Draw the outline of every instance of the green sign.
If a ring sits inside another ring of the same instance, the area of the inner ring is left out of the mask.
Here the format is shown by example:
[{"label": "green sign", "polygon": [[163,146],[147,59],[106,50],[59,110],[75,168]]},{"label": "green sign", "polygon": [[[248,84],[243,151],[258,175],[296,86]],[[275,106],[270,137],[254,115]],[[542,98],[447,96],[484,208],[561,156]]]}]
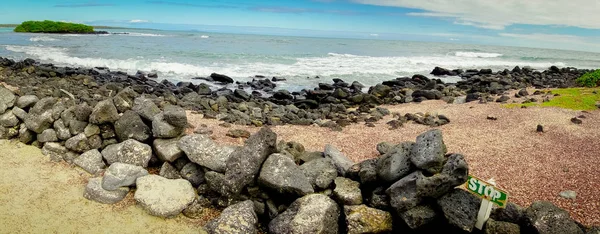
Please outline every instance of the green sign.
[{"label": "green sign", "polygon": [[508,195],[505,191],[501,190],[486,182],[480,179],[473,176],[469,175],[468,179],[465,185],[466,189],[470,192],[484,199],[488,200],[502,208],[506,207]]}]

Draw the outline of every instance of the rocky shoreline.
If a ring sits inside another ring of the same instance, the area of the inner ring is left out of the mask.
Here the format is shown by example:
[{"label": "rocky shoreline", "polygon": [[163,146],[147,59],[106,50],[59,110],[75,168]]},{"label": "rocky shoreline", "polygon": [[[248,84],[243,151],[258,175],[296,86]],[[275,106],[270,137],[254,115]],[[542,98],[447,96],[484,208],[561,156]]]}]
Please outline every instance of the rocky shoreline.
[{"label": "rocky shoreline", "polygon": [[[248,138],[242,147],[217,145],[207,134],[184,135],[185,129],[190,127],[184,107],[210,115],[210,111],[240,115],[254,112],[272,117],[275,109],[251,108],[253,104],[286,100],[292,103],[272,105],[296,110],[296,116],[306,116],[326,108],[339,120],[352,107],[373,109],[383,115],[388,114],[383,108],[376,109],[376,104],[322,103],[323,99],[313,99],[310,93],[321,93],[332,97],[337,90],[355,90],[349,94],[378,98],[382,104],[395,99],[389,94],[398,95],[410,84],[414,93],[403,98],[423,99],[414,92],[444,92],[425,88],[430,82],[445,88],[451,86],[432,79],[423,84],[424,78],[398,79],[403,85],[377,85],[364,94],[337,81],[333,90],[323,87],[306,92],[303,101],[295,93],[292,100],[273,97],[252,96],[239,102],[241,89],[212,91],[200,100],[213,101],[217,108],[204,109],[185,98],[189,96],[201,96],[191,83],[174,85],[167,82],[160,83],[141,75],[132,76],[103,69],[83,69],[61,68],[37,64],[32,59],[15,63],[2,58],[1,81],[19,89],[0,88],[0,139],[14,139],[37,146],[53,161],[66,161],[98,177],[89,180],[84,195],[87,199],[106,204],[116,204],[133,191],[135,201],[151,215],[170,218],[181,213],[190,218],[199,217],[205,207],[224,208],[220,216],[204,228],[210,233],[256,233],[260,230],[271,233],[427,233],[435,232],[456,233],[478,232],[474,227],[480,199],[457,187],[465,183],[469,171],[464,156],[447,152],[440,129],[430,130],[417,137],[415,141],[393,145],[382,143],[376,146],[381,156],[355,164],[334,146],[327,144],[322,152],[307,152],[300,143],[278,141],[276,134],[266,127]],[[586,227],[571,219],[567,212],[548,202],[538,201],[526,209],[511,203],[504,209],[496,209],[484,229],[485,233],[597,233],[599,228]],[[546,79],[546,85],[570,85],[578,70],[565,70],[564,80]],[[483,86],[480,77],[477,82],[467,79],[472,89]],[[519,88],[531,81],[515,82],[511,88]],[[407,120],[419,121],[417,116],[402,116]],[[436,125],[444,122],[444,116],[437,116]],[[317,102],[318,106],[302,105],[311,101]],[[158,175],[150,173],[152,168],[159,168]],[[546,76],[555,77],[551,71],[545,71]],[[456,90],[468,96],[473,92]],[[228,80],[214,74],[213,79]],[[244,104],[248,109],[239,109]]]},{"label": "rocky shoreline", "polygon": [[[544,88],[560,88],[576,86],[575,79],[589,71],[573,68],[562,68],[552,67],[544,71],[536,71],[526,67],[494,72],[489,69],[473,70],[449,70],[437,67],[432,72],[433,77],[451,75],[461,76],[462,80],[454,84],[445,83],[438,79],[431,79],[422,75],[394,79],[368,88],[356,81],[348,83],[340,79],[334,79],[332,83],[319,83],[318,87],[295,92],[277,89],[277,83],[285,79],[274,77],[270,79],[257,75],[251,82],[239,82],[225,75],[214,73],[207,77],[193,78],[204,82],[197,85],[190,82],[179,82],[175,84],[166,80],[159,81],[156,73],[139,72],[133,75],[100,67],[88,69],[84,68],[58,67],[51,64],[41,64],[31,59],[16,62],[5,58],[0,58],[0,79],[7,84],[19,87],[18,95],[35,95],[41,97],[75,97],[92,106],[106,97],[118,97],[122,99],[134,99],[141,95],[152,100],[159,106],[173,104],[202,114],[207,118],[214,118],[233,124],[258,126],[290,124],[301,125],[310,125],[315,124],[336,130],[353,123],[367,124],[378,121],[389,112],[376,106],[384,104],[400,104],[435,99],[440,99],[450,103],[460,103],[473,101],[488,102],[510,102],[510,97],[504,95],[507,91],[529,87]],[[542,92],[545,96],[532,101],[547,101],[552,96]]]}]

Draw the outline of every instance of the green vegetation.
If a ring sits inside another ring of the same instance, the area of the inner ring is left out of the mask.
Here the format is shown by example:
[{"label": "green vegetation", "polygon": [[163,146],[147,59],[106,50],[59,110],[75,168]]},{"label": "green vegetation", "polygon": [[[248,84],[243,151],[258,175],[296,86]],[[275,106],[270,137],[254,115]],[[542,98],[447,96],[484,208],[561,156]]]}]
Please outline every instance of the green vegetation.
[{"label": "green vegetation", "polygon": [[589,72],[585,74],[576,80],[580,85],[587,87],[596,87],[600,85],[600,69],[599,69],[592,72]]},{"label": "green vegetation", "polygon": [[522,106],[530,107],[534,106],[547,107],[556,107],[568,109],[579,110],[594,110],[599,108],[595,104],[600,101],[600,88],[567,88],[565,89],[559,89],[551,90],[552,94],[557,94],[560,96],[555,96],[551,98],[549,102],[538,103],[534,103],[518,104],[520,103],[505,104],[504,107],[511,108],[518,108]]},{"label": "green vegetation", "polygon": [[11,28],[16,27],[19,25],[17,24],[0,24],[0,28]]},{"label": "green vegetation", "polygon": [[45,20],[47,21],[27,21],[18,26],[13,30],[16,32],[43,33],[90,33],[95,31],[93,27],[82,24],[68,23],[51,21]]}]

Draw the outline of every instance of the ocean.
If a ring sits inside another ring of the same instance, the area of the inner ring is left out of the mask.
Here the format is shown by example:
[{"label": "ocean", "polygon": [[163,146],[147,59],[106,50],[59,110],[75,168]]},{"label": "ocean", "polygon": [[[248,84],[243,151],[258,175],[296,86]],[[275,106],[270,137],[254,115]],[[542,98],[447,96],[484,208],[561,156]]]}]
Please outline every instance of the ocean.
[{"label": "ocean", "polygon": [[[465,44],[355,39],[295,37],[209,33],[202,32],[119,29],[107,30],[112,33],[128,33],[103,35],[65,35],[14,33],[11,28],[0,28],[0,56],[17,60],[32,58],[42,62],[65,66],[102,67],[134,73],[138,71],[157,72],[160,78],[175,82],[182,81],[202,82],[192,77],[207,76],[214,72],[227,75],[239,81],[251,80],[255,75],[286,78],[278,87],[293,90],[314,86],[321,82],[330,83],[332,78],[340,78],[347,82],[358,81],[368,86],[399,77],[417,74],[427,75],[436,66],[452,69],[473,69],[490,68],[494,70],[511,69],[515,66],[529,66],[535,69],[546,69],[553,65],[560,67],[597,68],[600,63],[600,54],[574,51]],[[442,78],[448,82],[458,81],[458,77]]]}]

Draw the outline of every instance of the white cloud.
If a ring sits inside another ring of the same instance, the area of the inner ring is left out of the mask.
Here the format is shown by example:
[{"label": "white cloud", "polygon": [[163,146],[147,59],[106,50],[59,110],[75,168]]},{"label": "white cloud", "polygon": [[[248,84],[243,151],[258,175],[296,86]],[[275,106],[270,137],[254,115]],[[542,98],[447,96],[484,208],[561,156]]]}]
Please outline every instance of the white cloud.
[{"label": "white cloud", "polygon": [[600,29],[600,14],[597,13],[600,8],[600,1],[596,0],[351,0],[354,2],[363,4],[411,8],[422,10],[426,12],[418,12],[408,13],[408,15],[426,17],[437,17],[453,19],[456,23],[491,29],[502,29],[508,25],[517,24],[546,25],[554,25],[571,26],[592,29]]},{"label": "white cloud", "polygon": [[523,41],[530,46],[537,47],[541,46],[542,47],[552,48],[567,49],[583,50],[590,51],[588,50],[599,51],[600,49],[600,44],[597,44],[597,42],[600,38],[577,36],[573,35],[557,34],[552,34],[536,33],[526,34],[504,33],[497,34],[503,37],[507,37],[517,39]]},{"label": "white cloud", "polygon": [[130,20],[129,23],[145,23],[149,22],[148,20],[134,19],[132,20]]}]

